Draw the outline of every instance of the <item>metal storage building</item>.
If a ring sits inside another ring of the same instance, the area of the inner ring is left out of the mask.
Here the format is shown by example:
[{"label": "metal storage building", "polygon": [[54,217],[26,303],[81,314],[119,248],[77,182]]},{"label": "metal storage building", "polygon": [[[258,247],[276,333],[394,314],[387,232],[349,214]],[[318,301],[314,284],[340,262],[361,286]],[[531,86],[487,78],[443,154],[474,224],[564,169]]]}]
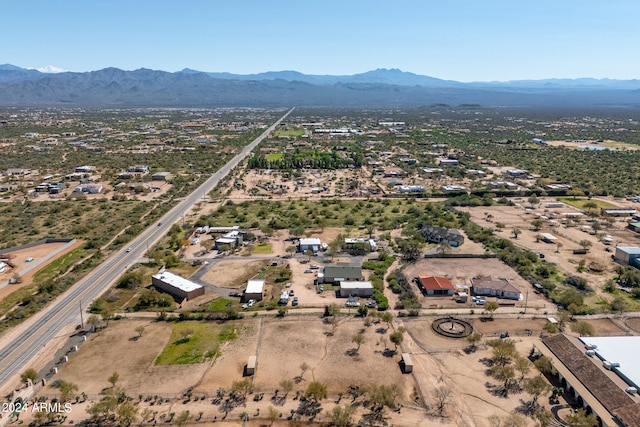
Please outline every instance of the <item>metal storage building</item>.
[{"label": "metal storage building", "polygon": [[199,296],[204,295],[205,291],[204,287],[189,280],[168,271],[163,271],[165,272],[158,273],[152,276],[152,283],[155,287],[176,297],[182,299],[190,300]]}]

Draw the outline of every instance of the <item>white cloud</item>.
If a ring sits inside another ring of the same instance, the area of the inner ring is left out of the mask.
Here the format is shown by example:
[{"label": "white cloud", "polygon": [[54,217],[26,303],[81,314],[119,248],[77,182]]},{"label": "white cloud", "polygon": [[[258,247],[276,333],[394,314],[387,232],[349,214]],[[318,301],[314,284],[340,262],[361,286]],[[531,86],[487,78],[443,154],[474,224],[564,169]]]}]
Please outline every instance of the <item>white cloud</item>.
[{"label": "white cloud", "polygon": [[57,73],[66,72],[67,70],[51,65],[47,65],[47,66],[36,68],[36,70],[41,72],[44,73]]}]

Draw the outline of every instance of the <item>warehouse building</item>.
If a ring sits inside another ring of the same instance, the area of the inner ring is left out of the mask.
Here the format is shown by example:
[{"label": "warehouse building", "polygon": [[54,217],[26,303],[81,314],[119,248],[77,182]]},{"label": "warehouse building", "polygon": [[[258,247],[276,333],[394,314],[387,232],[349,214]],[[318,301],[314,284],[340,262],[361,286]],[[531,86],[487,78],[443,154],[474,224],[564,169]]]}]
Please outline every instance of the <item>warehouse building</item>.
[{"label": "warehouse building", "polygon": [[182,277],[168,271],[163,272],[152,275],[152,284],[158,289],[168,293],[180,300],[190,300],[205,294],[205,288],[202,286]]}]

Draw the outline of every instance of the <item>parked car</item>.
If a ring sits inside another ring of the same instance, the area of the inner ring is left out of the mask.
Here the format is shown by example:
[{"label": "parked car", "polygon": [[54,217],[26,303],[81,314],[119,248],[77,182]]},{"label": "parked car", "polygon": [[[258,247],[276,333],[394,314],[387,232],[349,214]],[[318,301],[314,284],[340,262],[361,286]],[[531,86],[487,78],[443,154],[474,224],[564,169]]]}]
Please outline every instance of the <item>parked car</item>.
[{"label": "parked car", "polygon": [[345,305],[347,306],[345,307],[359,307],[360,305],[361,304],[357,301],[347,301]]},{"label": "parked car", "polygon": [[31,262],[35,259],[33,257],[29,257],[25,259],[25,262]]},{"label": "parked car", "polygon": [[376,308],[377,305],[375,301],[369,301],[367,302],[366,302],[365,306],[368,308]]},{"label": "parked car", "polygon": [[253,307],[253,306],[256,302],[255,300],[251,299],[250,299],[247,304],[248,304],[249,307]]},{"label": "parked car", "polygon": [[305,272],[303,273],[313,273],[313,270],[309,269],[307,269],[303,271]]},{"label": "parked car", "polygon": [[311,264],[310,269],[315,270],[319,269],[321,267],[318,265],[314,265],[316,264],[312,265]]},{"label": "parked car", "polygon": [[298,297],[294,297],[292,301],[292,306],[297,306],[298,304]]},{"label": "parked car", "polygon": [[294,290],[292,289],[290,290],[289,291],[289,296],[294,296]]}]

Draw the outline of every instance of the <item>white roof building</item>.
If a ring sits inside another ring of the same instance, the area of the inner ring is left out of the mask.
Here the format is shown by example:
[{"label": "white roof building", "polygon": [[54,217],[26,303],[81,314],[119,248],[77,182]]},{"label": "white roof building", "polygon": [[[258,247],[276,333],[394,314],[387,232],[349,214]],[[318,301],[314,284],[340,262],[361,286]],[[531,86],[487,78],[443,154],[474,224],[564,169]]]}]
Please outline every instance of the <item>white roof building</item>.
[{"label": "white roof building", "polygon": [[247,283],[246,293],[262,293],[264,286],[265,281],[263,280],[249,280]]}]

